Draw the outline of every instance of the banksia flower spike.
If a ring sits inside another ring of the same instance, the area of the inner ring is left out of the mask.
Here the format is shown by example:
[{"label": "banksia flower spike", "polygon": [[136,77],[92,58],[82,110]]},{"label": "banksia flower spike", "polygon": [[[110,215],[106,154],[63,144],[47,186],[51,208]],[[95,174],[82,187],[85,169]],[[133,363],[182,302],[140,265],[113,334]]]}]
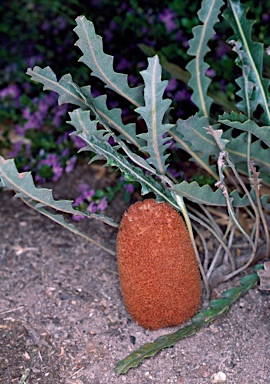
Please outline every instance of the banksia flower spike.
[{"label": "banksia flower spike", "polygon": [[117,238],[117,255],[121,290],[126,307],[128,311],[137,323],[145,328],[154,329],[178,325],[192,317],[199,307],[201,296],[201,288],[200,275],[190,238],[184,222],[180,215],[167,203],[158,203],[153,199],[147,199],[142,202],[138,202],[132,205],[122,218]]}]

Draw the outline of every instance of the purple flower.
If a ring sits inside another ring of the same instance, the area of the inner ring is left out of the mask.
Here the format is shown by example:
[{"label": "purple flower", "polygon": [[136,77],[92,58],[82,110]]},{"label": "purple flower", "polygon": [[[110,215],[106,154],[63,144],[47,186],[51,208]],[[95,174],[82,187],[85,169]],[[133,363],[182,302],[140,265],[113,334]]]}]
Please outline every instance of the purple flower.
[{"label": "purple flower", "polygon": [[64,157],[65,157],[69,156],[70,151],[69,148],[64,148],[61,152],[61,156]]},{"label": "purple flower", "polygon": [[15,127],[15,133],[18,135],[24,136],[25,135],[25,131],[24,127],[18,124],[16,124]]},{"label": "purple flower", "polygon": [[42,165],[46,165],[51,167],[54,174],[52,181],[56,181],[62,176],[63,170],[63,169],[59,161],[59,159],[57,155],[55,154],[48,154],[47,158],[40,161],[37,167],[37,169],[41,168]]},{"label": "purple flower", "polygon": [[173,30],[177,29],[177,26],[174,20],[176,16],[176,15],[171,9],[167,8],[165,9],[164,9],[162,13],[159,14],[159,20],[163,23],[164,23],[168,33],[172,31]]},{"label": "purple flower", "polygon": [[131,194],[133,193],[135,188],[133,184],[124,184],[124,187],[126,191],[127,192]]},{"label": "purple flower", "polygon": [[171,174],[173,177],[177,178],[181,176],[181,177],[185,177],[183,172],[182,171],[178,171],[172,168],[168,168],[168,170]]},{"label": "purple flower", "polygon": [[79,221],[85,218],[83,217],[85,216],[78,214],[79,215],[74,214],[73,213],[72,218],[74,221]]},{"label": "purple flower", "polygon": [[87,209],[88,210],[92,213],[96,213],[97,209],[97,207],[93,201],[89,204],[89,205]]},{"label": "purple flower", "polygon": [[206,70],[206,75],[210,77],[215,77],[216,75],[216,71],[210,68]]},{"label": "purple flower", "polygon": [[177,93],[175,95],[175,100],[179,101],[183,101],[188,100],[190,99],[190,95],[186,89],[184,89],[177,91]]},{"label": "purple flower", "polygon": [[65,172],[68,173],[72,172],[75,166],[77,159],[77,157],[76,156],[72,156],[67,162],[65,168]]},{"label": "purple flower", "polygon": [[177,80],[175,78],[171,78],[169,81],[167,86],[166,89],[167,92],[175,90],[177,87]]},{"label": "purple flower", "polygon": [[87,190],[83,191],[82,196],[83,196],[85,200],[90,201],[91,201],[91,200],[95,193],[95,190],[93,189],[89,189],[91,190]]},{"label": "purple flower", "polygon": [[28,57],[27,62],[27,66],[33,68],[36,64],[40,64],[43,60],[43,56],[41,55],[38,55],[34,56]]},{"label": "purple flower", "polygon": [[28,107],[24,107],[26,108],[23,108],[22,114],[25,119],[29,119],[31,114],[30,108]]},{"label": "purple flower", "polygon": [[129,68],[131,64],[129,61],[124,58],[121,58],[119,62],[116,67],[117,72],[118,71],[122,71]]},{"label": "purple flower", "polygon": [[11,84],[1,90],[0,91],[0,97],[1,99],[8,98],[17,99],[20,95],[20,91],[19,87],[15,84]]},{"label": "purple flower", "polygon": [[86,146],[85,142],[80,138],[76,136],[72,135],[71,138],[73,141],[77,149],[80,149]]},{"label": "purple flower", "polygon": [[103,211],[108,207],[107,198],[106,196],[102,198],[97,206],[97,208],[98,210]]},{"label": "purple flower", "polygon": [[112,100],[108,101],[108,104],[109,108],[113,109],[114,108],[118,107],[119,106],[119,102],[116,100]]},{"label": "purple flower", "polygon": [[116,143],[112,136],[110,136],[108,140],[108,143],[112,146],[116,145]]},{"label": "purple flower", "polygon": [[84,199],[83,195],[79,195],[81,196],[77,196],[74,201],[73,204],[74,207],[78,207],[80,205],[84,203]]},{"label": "purple flower", "polygon": [[51,23],[50,22],[46,20],[41,26],[41,30],[46,31],[50,29],[51,27]]},{"label": "purple flower", "polygon": [[89,187],[90,186],[86,183],[81,183],[78,188],[78,190],[82,192],[87,190]]},{"label": "purple flower", "polygon": [[23,143],[23,141],[19,140],[21,141],[16,141],[13,145],[13,149],[12,151],[8,153],[8,157],[13,158],[17,157],[22,147]]}]

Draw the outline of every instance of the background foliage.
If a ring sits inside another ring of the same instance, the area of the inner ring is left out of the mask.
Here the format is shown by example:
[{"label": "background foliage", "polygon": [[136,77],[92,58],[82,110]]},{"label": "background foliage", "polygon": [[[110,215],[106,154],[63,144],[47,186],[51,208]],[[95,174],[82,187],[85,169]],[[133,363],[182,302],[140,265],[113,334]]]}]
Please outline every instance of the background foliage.
[{"label": "background foliage", "polygon": [[[75,26],[75,18],[79,15],[85,15],[87,19],[94,21],[96,33],[102,35],[107,53],[115,56],[115,70],[127,73],[131,87],[143,83],[138,73],[147,66],[146,56],[140,48],[141,43],[165,55],[166,59],[184,69],[189,59],[188,51],[188,41],[192,36],[192,29],[198,22],[197,10],[200,6],[200,1],[191,2],[186,0],[180,2],[175,0],[155,2],[150,0],[142,2],[134,0],[127,2],[116,0],[87,1],[69,0],[64,3],[58,0],[21,1],[12,0],[0,3],[0,12],[5,15],[5,22],[0,24],[0,32],[3,37],[0,43],[0,154],[6,157],[15,157],[18,170],[30,170],[34,172],[36,181],[58,180],[64,172],[70,171],[77,161],[76,151],[82,145],[78,139],[68,137],[71,128],[65,123],[67,106],[56,107],[56,94],[44,95],[40,86],[31,82],[25,73],[27,68],[37,65],[42,67],[51,66],[58,76],[71,72],[76,83],[90,84],[96,96],[103,92],[103,84],[97,79],[90,78],[88,68],[82,64],[77,66],[79,50],[74,45],[76,37],[72,30]],[[215,28],[216,34],[209,44],[211,51],[206,57],[211,69],[206,73],[213,79],[213,91],[224,90],[231,101],[235,101],[236,84],[231,80],[233,71],[238,70],[234,64],[235,55],[225,40],[231,32],[225,20],[221,19]],[[185,83],[172,77],[172,73],[165,71],[162,76],[170,80],[166,90],[167,96],[174,100],[172,116],[186,118],[196,112],[196,108],[190,99],[192,93]],[[266,46],[270,45],[269,34],[269,1],[259,0],[254,7],[254,1],[244,2],[250,7],[249,18],[263,21],[254,26],[252,39],[263,42]],[[135,115],[127,104],[112,91],[108,93],[109,107],[121,106],[124,110],[126,122],[133,121]],[[212,181],[202,172],[195,178],[202,184]],[[176,172],[176,176],[190,178],[187,168],[184,176]],[[264,72],[269,68],[266,64]]]}]

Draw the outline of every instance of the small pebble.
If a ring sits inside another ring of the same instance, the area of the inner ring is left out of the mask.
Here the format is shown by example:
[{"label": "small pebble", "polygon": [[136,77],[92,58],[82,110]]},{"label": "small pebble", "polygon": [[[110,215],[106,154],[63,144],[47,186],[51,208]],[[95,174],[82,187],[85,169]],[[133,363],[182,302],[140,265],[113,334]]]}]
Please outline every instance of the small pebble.
[{"label": "small pebble", "polygon": [[217,372],[219,373],[215,373],[212,377],[211,382],[214,383],[222,383],[226,382],[226,377],[225,373],[221,372]]}]

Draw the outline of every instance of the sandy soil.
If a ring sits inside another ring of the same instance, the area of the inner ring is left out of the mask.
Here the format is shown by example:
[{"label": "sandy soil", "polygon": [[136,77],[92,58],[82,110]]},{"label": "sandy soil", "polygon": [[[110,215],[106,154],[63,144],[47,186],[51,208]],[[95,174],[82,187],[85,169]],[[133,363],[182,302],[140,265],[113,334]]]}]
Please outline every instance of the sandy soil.
[{"label": "sandy soil", "polygon": [[[220,371],[226,375],[226,383],[249,384],[270,384],[270,295],[255,288],[233,305],[229,313],[204,328],[194,336],[178,342],[173,348],[169,348],[146,360],[137,368],[130,370],[126,375],[116,376],[114,370],[119,361],[141,345],[176,329],[165,329],[154,331],[145,330],[134,322],[126,311],[120,294],[116,258],[70,233],[48,219],[30,210],[19,200],[12,198],[11,192],[0,192],[0,383],[52,384],[153,383],[201,384],[217,382],[214,375]],[[56,186],[56,197],[75,197],[77,183],[82,180],[101,187],[106,180],[97,180],[95,172],[81,167],[71,176],[63,178]],[[102,223],[90,220],[80,223],[81,227],[96,240],[113,249],[115,245],[116,231]],[[119,221],[126,207],[119,196],[108,210],[108,214]],[[215,295],[219,295],[224,289],[238,284],[239,277],[230,282],[215,289]]]}]

